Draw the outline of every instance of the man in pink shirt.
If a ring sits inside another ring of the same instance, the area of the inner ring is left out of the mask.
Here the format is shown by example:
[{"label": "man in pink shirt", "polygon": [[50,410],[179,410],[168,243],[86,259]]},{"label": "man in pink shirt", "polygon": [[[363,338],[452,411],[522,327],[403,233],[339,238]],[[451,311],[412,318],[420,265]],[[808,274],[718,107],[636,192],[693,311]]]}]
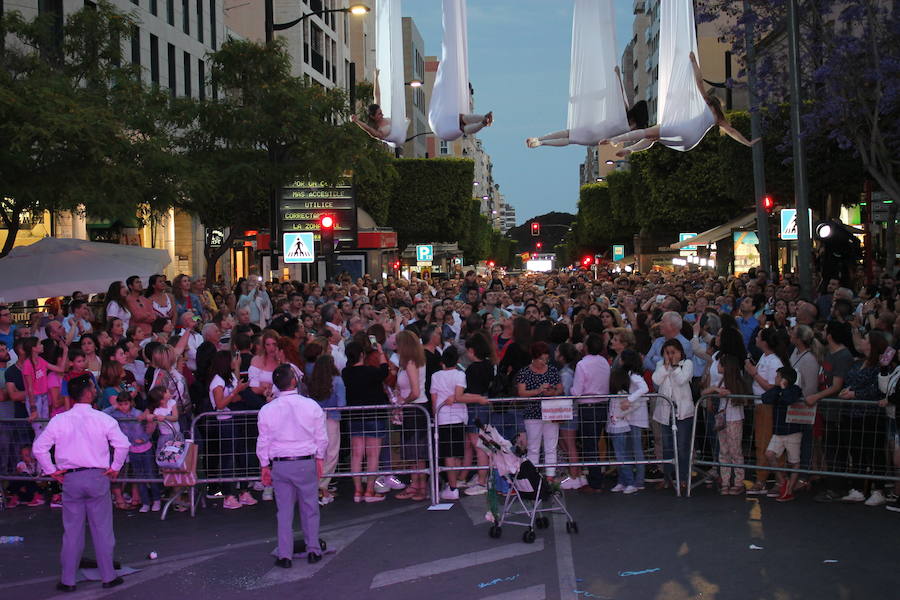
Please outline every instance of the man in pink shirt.
[{"label": "man in pink shirt", "polygon": [[[599,334],[591,333],[585,341],[586,356],[577,363],[571,393],[576,396],[604,396],[609,394],[610,364],[602,354],[604,347],[603,339]],[[604,399],[596,403],[579,405],[579,428],[583,445],[582,460],[586,462],[599,462],[598,442],[607,421],[608,399]],[[586,477],[582,476],[580,491],[587,493],[599,492],[602,487],[602,470],[600,466],[588,466]]]},{"label": "man in pink shirt", "polygon": [[[91,407],[96,397],[96,388],[89,376],[81,376],[68,381],[69,395],[76,403],[71,410],[61,413],[50,420],[43,432],[34,442],[33,453],[44,471],[64,486],[62,515],[64,530],[61,555],[62,574],[56,589],[65,592],[76,592],[75,577],[84,546],[85,519],[90,526],[103,588],[111,588],[123,583],[122,577],[117,577],[113,565],[113,551],[115,543],[110,496],[110,480],[115,480],[128,454],[130,444],[113,418]],[[110,463],[110,446],[115,452]],[[54,446],[55,451],[52,459],[50,452]]]}]

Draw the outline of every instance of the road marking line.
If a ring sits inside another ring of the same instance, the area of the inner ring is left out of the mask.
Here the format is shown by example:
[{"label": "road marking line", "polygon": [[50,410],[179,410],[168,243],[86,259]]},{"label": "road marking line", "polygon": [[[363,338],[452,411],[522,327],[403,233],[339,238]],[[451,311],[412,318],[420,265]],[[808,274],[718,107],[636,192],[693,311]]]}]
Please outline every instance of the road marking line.
[{"label": "road marking line", "polygon": [[370,589],[384,587],[457,570],[542,551],[544,547],[543,539],[538,539],[534,544],[511,544],[491,549],[418,564],[403,568],[381,572],[374,577]]},{"label": "road marking line", "polygon": [[553,520],[554,539],[556,550],[558,578],[559,584],[559,599],[564,600],[577,598],[576,589],[576,581],[571,540],[571,534],[566,532],[565,524],[567,520],[566,515],[553,515]]},{"label": "road marking line", "polygon": [[79,589],[74,593],[62,593],[51,597],[47,600],[91,600],[116,594],[138,585],[147,583],[164,576],[172,574],[190,567],[219,557],[221,553],[175,563],[171,563],[157,568],[147,569],[133,575],[123,578],[124,583],[114,588],[103,589],[100,582],[82,582],[78,584]]},{"label": "road marking line", "polygon": [[[139,568],[164,564],[175,561],[181,561],[203,556],[257,545],[265,543],[272,543],[277,541],[277,537],[266,537],[234,544],[183,553],[176,555],[166,556],[156,560],[145,560],[128,563],[134,568]],[[422,510],[420,505],[409,505],[360,518],[349,520],[345,522],[332,524],[322,528],[319,533],[326,533],[339,530],[359,524],[372,523],[381,519],[416,510]],[[0,583],[0,590],[57,581],[59,575],[55,575],[5,583]]]},{"label": "road marking line", "polygon": [[545,585],[541,584],[517,590],[502,593],[481,598],[480,600],[546,600],[546,590]]},{"label": "road marking line", "polygon": [[374,523],[369,523],[353,527],[343,528],[337,533],[334,538],[328,541],[329,548],[334,547],[337,551],[333,553],[326,553],[318,563],[308,564],[305,559],[294,559],[295,563],[292,569],[274,567],[254,583],[244,589],[252,590],[291,583],[310,578],[332,561],[341,551],[349,546],[361,535],[371,527]]}]

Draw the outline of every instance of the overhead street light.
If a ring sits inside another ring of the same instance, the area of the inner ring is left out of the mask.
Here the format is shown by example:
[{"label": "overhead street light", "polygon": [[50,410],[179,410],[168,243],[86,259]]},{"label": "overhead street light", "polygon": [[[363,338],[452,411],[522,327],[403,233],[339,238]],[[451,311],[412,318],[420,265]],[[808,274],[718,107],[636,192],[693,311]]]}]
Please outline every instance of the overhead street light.
[{"label": "overhead street light", "polygon": [[[304,14],[298,18],[284,23],[274,23],[274,0],[265,0],[265,17],[264,26],[266,43],[270,44],[274,39],[274,32],[286,30],[292,28],[311,16],[320,16],[330,13],[347,13],[359,16],[367,13],[371,10],[367,5],[356,3],[346,8],[330,9],[323,9]],[[278,269],[277,253],[279,236],[278,232],[279,192],[277,188],[273,186],[270,190],[269,207],[270,233],[270,268],[273,273]],[[273,152],[270,148],[270,161],[274,162]]]}]

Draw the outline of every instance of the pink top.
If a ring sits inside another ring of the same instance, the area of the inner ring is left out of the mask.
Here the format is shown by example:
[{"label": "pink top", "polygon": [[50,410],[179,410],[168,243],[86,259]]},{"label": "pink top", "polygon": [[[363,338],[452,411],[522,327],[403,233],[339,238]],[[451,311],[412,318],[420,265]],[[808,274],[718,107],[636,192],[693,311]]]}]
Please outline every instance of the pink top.
[{"label": "pink top", "polygon": [[610,366],[608,361],[602,355],[587,355],[578,362],[575,371],[571,393],[576,396],[589,395],[609,395]]},{"label": "pink top", "polygon": [[27,379],[28,377],[32,377],[32,393],[36,395],[47,394],[49,391],[48,363],[42,358],[36,357],[37,358],[24,360],[21,368],[23,376]]}]

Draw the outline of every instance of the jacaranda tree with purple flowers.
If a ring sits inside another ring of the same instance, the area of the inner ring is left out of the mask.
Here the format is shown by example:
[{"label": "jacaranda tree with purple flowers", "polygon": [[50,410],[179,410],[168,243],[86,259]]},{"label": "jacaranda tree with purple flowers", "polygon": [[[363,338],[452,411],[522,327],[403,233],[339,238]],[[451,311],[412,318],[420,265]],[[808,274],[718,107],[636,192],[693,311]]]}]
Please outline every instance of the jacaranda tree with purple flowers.
[{"label": "jacaranda tree with purple flowers", "polygon": [[[800,0],[801,78],[803,101],[803,134],[805,139],[827,140],[835,149],[852,150],[871,179],[897,204],[900,200],[898,169],[900,162],[900,121],[898,107],[900,97],[900,3],[890,0]],[[731,18],[721,20],[729,24],[723,34],[739,56],[744,54],[745,28],[752,27],[757,51],[758,96],[763,107],[776,114],[775,107],[789,101],[787,53],[787,0],[751,0],[749,13],[744,14],[743,3],[733,0],[698,0],[697,19],[709,21],[724,13]],[[892,264],[894,236],[889,226],[887,256]],[[783,145],[790,146],[790,130],[784,130]]]}]

